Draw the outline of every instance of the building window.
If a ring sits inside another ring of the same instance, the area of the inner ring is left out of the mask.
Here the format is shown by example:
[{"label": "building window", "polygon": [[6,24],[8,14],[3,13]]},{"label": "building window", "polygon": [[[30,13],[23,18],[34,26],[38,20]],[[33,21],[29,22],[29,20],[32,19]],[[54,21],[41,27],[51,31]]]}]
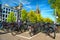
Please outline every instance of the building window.
[{"label": "building window", "polygon": [[8,13],[10,13],[9,11]]},{"label": "building window", "polygon": [[3,9],[5,9],[4,7]]},{"label": "building window", "polygon": [[3,13],[3,18],[5,16]]},{"label": "building window", "polygon": [[5,11],[2,12],[5,13]]},{"label": "building window", "polygon": [[7,20],[6,18],[5,21]]},{"label": "building window", "polygon": [[7,15],[6,16],[7,18]]},{"label": "building window", "polygon": [[3,19],[4,21],[4,16]]},{"label": "building window", "polygon": [[16,14],[15,15],[16,17]]},{"label": "building window", "polygon": [[10,9],[9,10],[10,12]]},{"label": "building window", "polygon": [[12,9],[11,11],[13,11]]},{"label": "building window", "polygon": [[0,16],[2,16],[2,13],[0,11]]},{"label": "building window", "polygon": [[8,10],[8,8],[5,9]]},{"label": "building window", "polygon": [[6,12],[7,14],[7,11]]}]

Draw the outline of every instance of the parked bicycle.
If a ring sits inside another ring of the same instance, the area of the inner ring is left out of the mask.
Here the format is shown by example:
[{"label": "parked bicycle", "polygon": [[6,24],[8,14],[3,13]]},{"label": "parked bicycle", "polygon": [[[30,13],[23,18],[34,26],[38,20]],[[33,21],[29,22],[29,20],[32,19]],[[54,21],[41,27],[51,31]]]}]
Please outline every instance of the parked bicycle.
[{"label": "parked bicycle", "polygon": [[6,33],[8,33],[10,28],[10,24],[6,22],[3,21],[2,24],[2,30]]},{"label": "parked bicycle", "polygon": [[14,25],[13,26],[11,34],[15,36],[17,34],[20,32],[21,33],[27,30],[27,28],[25,27],[27,27],[25,23],[21,22],[19,27],[17,23],[12,24]]},{"label": "parked bicycle", "polygon": [[47,28],[46,25],[44,26],[46,27],[45,30],[48,35],[50,35],[52,32],[54,36],[53,38],[55,39],[56,35],[56,30],[57,28],[55,24],[53,24],[47,23]]}]

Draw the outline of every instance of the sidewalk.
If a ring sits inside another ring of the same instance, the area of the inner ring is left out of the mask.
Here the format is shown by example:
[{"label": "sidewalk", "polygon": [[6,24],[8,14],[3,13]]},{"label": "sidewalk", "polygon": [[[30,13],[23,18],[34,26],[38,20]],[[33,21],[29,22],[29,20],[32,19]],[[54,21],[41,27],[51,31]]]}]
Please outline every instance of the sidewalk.
[{"label": "sidewalk", "polygon": [[[3,34],[1,35],[0,33],[0,40],[60,40],[60,33],[57,33],[56,35],[56,39],[54,39],[44,33],[41,33],[41,32],[31,37],[30,38],[29,32],[24,32],[24,33],[16,35],[16,36],[11,35],[11,33]],[[51,35],[52,35],[52,34],[51,33]]]},{"label": "sidewalk", "polygon": [[[28,32],[24,32],[26,33],[23,33],[19,35],[16,36],[24,38],[28,40],[60,40],[60,33],[57,33],[56,35],[56,39],[53,39],[53,38],[49,36],[44,33],[41,33],[41,32],[31,37],[30,36],[29,34],[28,36]],[[53,33],[50,35],[53,36]]]}]

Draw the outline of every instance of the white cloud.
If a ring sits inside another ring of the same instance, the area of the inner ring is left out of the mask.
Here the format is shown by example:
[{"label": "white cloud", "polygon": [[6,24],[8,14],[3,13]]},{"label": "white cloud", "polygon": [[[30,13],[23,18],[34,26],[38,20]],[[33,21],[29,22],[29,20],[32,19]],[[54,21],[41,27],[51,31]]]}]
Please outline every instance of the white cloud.
[{"label": "white cloud", "polygon": [[31,3],[25,0],[20,0],[20,1],[23,5],[28,4],[29,4]]},{"label": "white cloud", "polygon": [[42,7],[46,5],[47,4],[40,4],[42,5],[38,5]]},{"label": "white cloud", "polygon": [[46,11],[44,12],[48,11],[46,12],[50,11],[54,11],[51,9],[45,9],[41,11]]},{"label": "white cloud", "polygon": [[5,4],[5,6],[10,6],[7,4]]},{"label": "white cloud", "polygon": [[28,8],[33,8],[30,6],[25,6]]},{"label": "white cloud", "polygon": [[50,9],[51,10],[45,10],[48,11],[54,11]]}]

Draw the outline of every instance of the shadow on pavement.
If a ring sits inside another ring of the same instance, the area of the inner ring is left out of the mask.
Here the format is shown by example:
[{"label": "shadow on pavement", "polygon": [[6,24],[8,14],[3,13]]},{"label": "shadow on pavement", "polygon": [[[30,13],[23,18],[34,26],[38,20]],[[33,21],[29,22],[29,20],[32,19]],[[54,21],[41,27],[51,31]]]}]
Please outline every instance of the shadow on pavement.
[{"label": "shadow on pavement", "polygon": [[55,39],[55,37],[49,34],[48,36],[54,39]]},{"label": "shadow on pavement", "polygon": [[45,33],[45,34],[54,39],[55,39],[55,37],[49,34]]},{"label": "shadow on pavement", "polygon": [[1,32],[0,31],[0,35],[5,34],[7,33]]}]

